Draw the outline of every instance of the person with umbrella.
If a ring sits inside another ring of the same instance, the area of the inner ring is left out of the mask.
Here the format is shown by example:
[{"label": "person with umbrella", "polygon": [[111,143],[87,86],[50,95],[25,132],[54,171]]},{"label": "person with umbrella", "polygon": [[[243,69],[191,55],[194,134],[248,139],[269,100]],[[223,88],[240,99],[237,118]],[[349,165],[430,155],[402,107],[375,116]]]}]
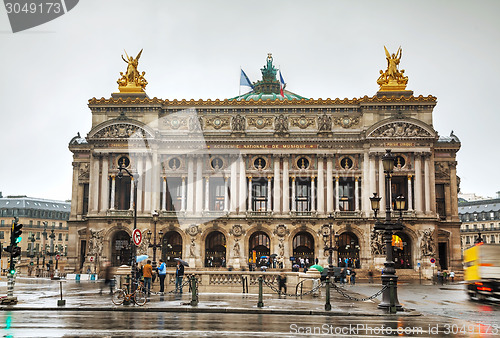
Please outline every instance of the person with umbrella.
[{"label": "person with umbrella", "polygon": [[182,284],[184,273],[184,263],[183,265],[180,259],[176,259],[177,261],[176,275],[175,292],[178,292],[182,294]]}]

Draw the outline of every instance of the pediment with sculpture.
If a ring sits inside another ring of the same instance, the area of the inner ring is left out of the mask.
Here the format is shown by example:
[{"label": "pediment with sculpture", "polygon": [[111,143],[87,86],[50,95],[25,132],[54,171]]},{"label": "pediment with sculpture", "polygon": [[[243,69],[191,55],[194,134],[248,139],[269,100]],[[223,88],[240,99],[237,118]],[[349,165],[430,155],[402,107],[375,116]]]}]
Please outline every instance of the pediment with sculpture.
[{"label": "pediment with sculpture", "polygon": [[411,122],[407,121],[392,121],[394,122],[389,122],[377,127],[372,131],[367,134],[367,138],[431,138],[435,137],[435,133],[423,127]]},{"label": "pediment with sculpture", "polygon": [[127,123],[117,123],[105,127],[99,130],[90,137],[95,138],[106,138],[125,139],[134,138],[138,139],[149,138],[154,138],[151,134],[141,127],[139,126]]}]

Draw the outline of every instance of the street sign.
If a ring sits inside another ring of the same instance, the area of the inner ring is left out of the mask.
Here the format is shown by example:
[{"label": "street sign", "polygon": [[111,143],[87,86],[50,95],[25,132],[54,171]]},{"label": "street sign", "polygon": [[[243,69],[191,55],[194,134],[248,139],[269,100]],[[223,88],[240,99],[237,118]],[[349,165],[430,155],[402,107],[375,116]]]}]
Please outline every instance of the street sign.
[{"label": "street sign", "polygon": [[434,264],[436,262],[435,258],[431,258],[430,261],[431,264]]},{"label": "street sign", "polygon": [[421,265],[419,261],[417,264],[418,269],[419,268],[420,268]]},{"label": "street sign", "polygon": [[90,256],[89,259],[90,262],[93,262],[94,260],[94,256]]},{"label": "street sign", "polygon": [[139,229],[135,229],[132,234],[133,241],[136,246],[139,246],[141,244],[142,238],[142,234]]},{"label": "street sign", "polygon": [[56,255],[55,258],[57,260],[61,259],[60,258],[60,255]]}]

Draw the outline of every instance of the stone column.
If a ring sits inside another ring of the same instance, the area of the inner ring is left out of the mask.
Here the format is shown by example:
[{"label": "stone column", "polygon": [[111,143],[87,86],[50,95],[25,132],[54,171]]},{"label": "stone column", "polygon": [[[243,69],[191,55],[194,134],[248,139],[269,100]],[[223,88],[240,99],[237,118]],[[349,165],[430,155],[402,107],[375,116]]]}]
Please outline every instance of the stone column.
[{"label": "stone column", "polygon": [[210,210],[209,203],[210,203],[209,198],[210,200],[209,191],[209,178],[207,175],[205,178],[205,211],[209,211]]},{"label": "stone column", "polygon": [[82,212],[79,210],[79,206],[81,206],[83,201],[80,199],[79,188],[79,180],[78,182],[80,164],[77,162],[72,162],[73,170],[72,190],[71,211],[70,216],[76,215],[81,215]]},{"label": "stone column", "polygon": [[355,190],[354,194],[355,204],[355,211],[359,211],[359,191],[358,193],[359,187],[359,178],[357,177],[355,177],[355,185],[354,190]]},{"label": "stone column", "polygon": [[315,194],[316,196],[315,189],[315,178],[313,174],[311,177],[311,211],[314,212],[316,211]]},{"label": "stone column", "polygon": [[282,192],[283,200],[283,214],[288,214],[290,209],[289,206],[290,206],[289,193],[289,157],[284,155],[283,160],[283,194]]},{"label": "stone column", "polygon": [[163,183],[162,181],[163,186],[162,199],[162,203],[161,210],[165,211],[166,209],[167,190],[167,183],[166,176],[163,176]]},{"label": "stone column", "polygon": [[[110,209],[113,210],[115,209],[115,186],[116,182],[115,179],[115,175],[112,174],[110,177],[111,181],[110,202]],[[132,185],[131,188],[132,190]]]},{"label": "stone column", "polygon": [[421,170],[421,155],[416,153],[414,154],[415,158],[415,178],[414,182],[415,186],[415,209],[417,213],[421,212],[423,211],[422,204],[422,191]]},{"label": "stone column", "polygon": [[324,164],[323,157],[321,154],[318,158],[317,184],[317,208],[318,214],[324,214],[325,210],[324,203]]},{"label": "stone column", "polygon": [[449,162],[450,174],[450,178],[451,200],[451,220],[454,221],[459,221],[458,212],[458,188],[457,181],[456,168],[457,162],[455,161],[453,162]]},{"label": "stone column", "polygon": [[194,209],[194,160],[193,156],[189,155],[188,156],[188,166],[187,187],[187,199],[186,212],[189,213],[193,213]]},{"label": "stone column", "polygon": [[195,190],[196,188],[195,197],[195,213],[201,213],[203,209],[203,201],[204,197],[203,192],[203,164],[202,162],[203,158],[200,154],[196,159],[196,177]]},{"label": "stone column", "polygon": [[272,211],[271,205],[272,207],[272,195],[271,176],[268,176],[267,179],[268,179],[267,186],[267,201],[266,206],[267,206],[266,210],[270,212],[271,211]]},{"label": "stone column", "polygon": [[229,186],[228,177],[224,177],[224,212],[228,213],[229,203]]},{"label": "stone column", "polygon": [[[371,197],[373,193],[377,192],[376,185],[376,179],[375,160],[375,155],[370,153],[369,158],[369,173],[367,177],[369,186],[369,196]],[[371,207],[370,205],[370,209],[371,211]]]},{"label": "stone column", "polygon": [[407,187],[408,191],[408,195],[407,199],[408,199],[407,203],[408,207],[408,211],[412,211],[413,209],[413,202],[412,185],[412,176],[410,173],[408,176],[408,183]]},{"label": "stone column", "polygon": [[274,184],[273,213],[275,214],[279,214],[280,212],[281,193],[280,184],[280,157],[276,155],[274,157]]},{"label": "stone column", "polygon": [[381,216],[386,214],[385,213],[386,209],[385,196],[385,175],[383,166],[382,157],[384,155],[380,155],[379,157],[378,155],[379,169],[379,187],[378,196],[381,197],[380,204],[380,212]]},{"label": "stone column", "polygon": [[445,207],[446,219],[449,220],[451,219],[451,188],[449,182],[448,182],[444,184],[445,202]]},{"label": "stone column", "polygon": [[158,163],[158,154],[157,149],[154,149],[152,157],[152,184],[151,193],[152,203],[150,211],[159,210],[160,208],[160,196],[161,184],[162,184],[161,180],[162,178],[160,174],[160,166]]},{"label": "stone column", "polygon": [[151,155],[147,155],[146,158],[145,180],[144,191],[144,212],[151,214],[152,200],[153,183],[152,170],[152,162]]},{"label": "stone column", "polygon": [[361,177],[361,209],[364,215],[369,216],[371,208],[369,201],[370,194],[369,187],[369,161],[368,144],[367,144],[363,154],[362,176]]},{"label": "stone column", "polygon": [[252,176],[248,176],[248,211],[253,211],[252,194],[253,193],[252,188]]},{"label": "stone column", "polygon": [[97,154],[93,154],[90,161],[89,188],[89,213],[95,214],[98,210],[98,206],[99,180],[99,158]]},{"label": "stone column", "polygon": [[237,198],[237,164],[236,159],[233,155],[231,158],[232,161],[230,167],[230,186],[231,192],[230,207],[230,211],[231,213],[235,213],[237,208],[238,199]]},{"label": "stone column", "polygon": [[339,190],[339,178],[338,174],[335,178],[335,210],[339,210],[339,204],[340,206],[339,199],[340,201]]},{"label": "stone column", "polygon": [[184,212],[186,211],[186,177],[184,176],[182,176],[181,187],[181,211]]},{"label": "stone column", "polygon": [[326,182],[327,186],[327,206],[326,211],[328,214],[333,212],[334,210],[333,193],[333,158],[329,155],[327,158],[327,178]]},{"label": "stone column", "polygon": [[108,201],[109,203],[109,175],[108,171],[109,155],[105,155],[102,159],[101,188],[101,211],[104,212],[109,209]]},{"label": "stone column", "polygon": [[137,188],[137,194],[136,198],[137,210],[138,213],[142,211],[143,205],[143,200],[142,195],[144,188],[144,182],[143,161],[143,157],[140,153],[137,157],[137,172],[139,176],[136,180]]},{"label": "stone column", "polygon": [[[133,210],[135,201],[134,191],[134,187],[137,183],[136,179],[135,181],[133,176],[132,178],[131,176],[131,182],[130,197],[130,201],[129,210]],[[114,192],[114,189],[113,190]],[[113,200],[114,202],[114,199]]]},{"label": "stone column", "polygon": [[240,165],[239,176],[240,180],[239,193],[239,202],[238,200],[239,208],[239,213],[241,214],[245,213],[246,209],[247,188],[246,185],[246,170],[245,157],[240,155],[239,160]]},{"label": "stone column", "polygon": [[431,212],[431,206],[430,208],[431,201],[431,197],[430,176],[430,170],[429,166],[430,164],[430,160],[428,155],[425,155],[424,166],[424,175],[425,195],[424,199],[425,207],[425,213],[428,214]]},{"label": "stone column", "polygon": [[292,184],[291,188],[292,188],[291,206],[291,211],[296,211],[296,185],[295,176],[292,176]]}]

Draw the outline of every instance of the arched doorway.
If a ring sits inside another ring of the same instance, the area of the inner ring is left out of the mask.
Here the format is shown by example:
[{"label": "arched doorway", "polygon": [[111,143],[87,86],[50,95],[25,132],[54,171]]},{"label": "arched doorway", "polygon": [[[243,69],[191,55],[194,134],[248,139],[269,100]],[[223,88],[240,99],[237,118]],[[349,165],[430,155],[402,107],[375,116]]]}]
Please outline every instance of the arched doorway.
[{"label": "arched doorway", "polygon": [[169,231],[163,236],[162,243],[162,258],[167,266],[175,266],[176,262],[173,258],[182,258],[182,238],[180,234],[176,231]]},{"label": "arched doorway", "polygon": [[111,243],[111,260],[112,266],[130,265],[131,261],[131,239],[128,233],[123,230],[119,230],[113,235]]},{"label": "arched doorway", "polygon": [[[249,257],[252,258],[254,257],[254,250],[256,259],[255,263],[259,266],[265,265],[269,262],[270,250],[270,241],[269,236],[265,233],[261,231],[257,231],[250,236],[249,243]],[[265,256],[267,259],[260,259]]]},{"label": "arched doorway", "polygon": [[411,243],[411,241],[408,235],[402,232],[398,232],[393,235],[392,243],[393,249],[393,256],[395,264],[395,269],[408,269],[412,268]]},{"label": "arched doorway", "polygon": [[214,231],[208,235],[205,241],[205,267],[220,267],[226,265],[226,240],[224,234],[218,231]]},{"label": "arched doorway", "polygon": [[314,264],[314,239],[310,233],[306,232],[299,232],[294,236],[292,245],[293,247],[293,255],[296,263],[302,266],[300,263],[301,259],[303,258],[307,266],[307,261],[309,262],[309,266]]},{"label": "arched doorway", "polygon": [[339,265],[344,267],[346,266],[351,267],[360,268],[360,264],[359,253],[360,249],[358,237],[351,232],[344,232],[339,237],[339,245],[338,249]]}]

